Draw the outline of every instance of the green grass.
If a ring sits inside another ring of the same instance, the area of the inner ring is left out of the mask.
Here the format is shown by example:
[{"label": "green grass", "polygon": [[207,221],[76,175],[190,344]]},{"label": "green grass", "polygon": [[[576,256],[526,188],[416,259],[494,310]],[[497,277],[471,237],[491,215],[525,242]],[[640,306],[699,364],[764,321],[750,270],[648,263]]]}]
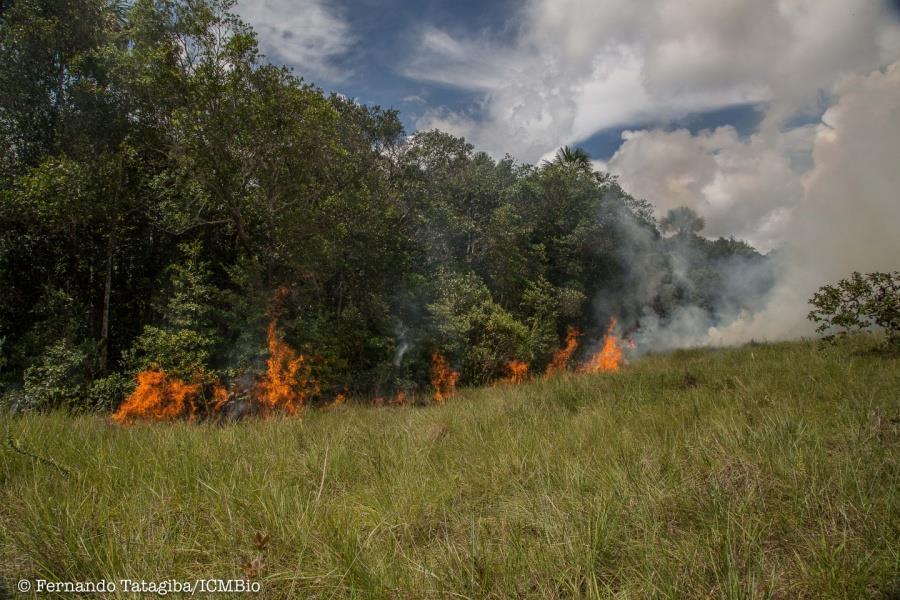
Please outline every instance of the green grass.
[{"label": "green grass", "polygon": [[[71,471],[67,478],[56,466],[5,448],[0,453],[0,577],[9,591],[20,577],[60,580],[242,578],[242,562],[261,556],[262,597],[375,598],[593,597],[606,598],[833,598],[896,597],[900,590],[900,359],[865,351],[868,340],[859,338],[825,350],[811,343],[753,345],[738,349],[684,351],[643,358],[616,375],[572,376],[518,386],[467,390],[445,405],[422,408],[343,407],[333,411],[308,411],[303,420],[276,419],[225,426],[180,424],[119,427],[98,416],[37,415],[0,418],[0,425],[25,449]],[[257,531],[271,536],[262,552],[253,543]]]}]

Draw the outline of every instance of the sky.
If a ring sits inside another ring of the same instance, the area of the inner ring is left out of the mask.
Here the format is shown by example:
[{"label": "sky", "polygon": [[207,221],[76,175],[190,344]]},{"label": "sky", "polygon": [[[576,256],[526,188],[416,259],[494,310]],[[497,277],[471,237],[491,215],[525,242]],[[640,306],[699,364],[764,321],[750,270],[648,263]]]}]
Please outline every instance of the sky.
[{"label": "sky", "polygon": [[304,79],[363,103],[398,108],[407,131],[436,128],[461,136],[498,159],[507,153],[528,164],[549,158],[563,144],[588,150],[598,168],[615,174],[628,192],[653,202],[659,215],[676,206],[689,205],[706,218],[708,236],[735,236],[765,251],[783,247],[815,167],[815,150],[830,111],[869,76],[887,73],[900,56],[900,0],[492,0],[240,0],[237,12],[257,30],[262,50],[272,62],[290,65]]}]

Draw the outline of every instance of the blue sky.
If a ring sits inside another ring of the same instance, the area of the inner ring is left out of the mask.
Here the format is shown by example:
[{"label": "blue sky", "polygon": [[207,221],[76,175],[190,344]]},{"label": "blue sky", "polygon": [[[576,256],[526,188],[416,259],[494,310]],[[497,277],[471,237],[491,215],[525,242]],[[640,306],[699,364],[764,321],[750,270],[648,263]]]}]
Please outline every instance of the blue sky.
[{"label": "blue sky", "polygon": [[493,0],[241,0],[237,11],[257,30],[262,50],[273,62],[290,65],[303,78],[364,103],[398,108],[408,132],[436,127],[462,137],[498,158],[507,153],[530,164],[550,157],[561,145],[580,145],[596,159],[596,167],[617,175],[627,190],[656,204],[658,212],[688,204],[706,217],[710,235],[738,235],[764,248],[777,246],[790,212],[804,194],[804,180],[813,167],[816,142],[829,126],[829,113],[860,79],[882,73],[900,58],[900,0]]}]

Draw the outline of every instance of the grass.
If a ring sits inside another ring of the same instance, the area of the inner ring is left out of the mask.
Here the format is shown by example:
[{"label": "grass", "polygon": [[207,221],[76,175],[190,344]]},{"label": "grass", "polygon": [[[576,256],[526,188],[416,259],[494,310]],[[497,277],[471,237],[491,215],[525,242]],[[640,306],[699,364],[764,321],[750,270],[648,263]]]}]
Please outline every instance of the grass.
[{"label": "grass", "polygon": [[245,569],[258,568],[263,597],[368,598],[569,598],[833,598],[896,597],[900,592],[900,359],[865,351],[866,338],[827,348],[801,342],[718,350],[693,350],[643,358],[616,375],[565,376],[550,381],[465,391],[442,407],[378,409],[351,405],[332,411],[308,411],[303,420],[276,419],[228,425],[141,425],[123,429],[97,416],[34,415],[0,418],[0,425],[22,448],[72,472],[68,477],[56,466],[5,447],[0,453],[0,580],[11,591],[20,577],[55,580],[243,578]]}]

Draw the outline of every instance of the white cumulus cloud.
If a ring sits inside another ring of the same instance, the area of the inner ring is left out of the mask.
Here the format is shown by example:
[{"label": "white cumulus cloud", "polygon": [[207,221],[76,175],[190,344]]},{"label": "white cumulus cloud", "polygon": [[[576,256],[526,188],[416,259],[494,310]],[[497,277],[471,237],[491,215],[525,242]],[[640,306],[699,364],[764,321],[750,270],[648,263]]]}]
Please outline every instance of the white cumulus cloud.
[{"label": "white cumulus cloud", "polygon": [[822,89],[828,91],[843,78],[886,65],[900,56],[900,28],[884,3],[871,0],[655,0],[532,0],[514,17],[520,21],[520,35],[510,43],[497,42],[485,34],[458,38],[432,26],[423,30],[420,41],[403,71],[409,76],[482,92],[482,101],[469,113],[435,109],[421,118],[418,127],[443,126],[495,154],[510,152],[525,160],[536,161],[564,144],[577,142],[604,128],[647,120],[661,120],[738,103],[768,102],[773,117],[786,117],[815,103]]}]

